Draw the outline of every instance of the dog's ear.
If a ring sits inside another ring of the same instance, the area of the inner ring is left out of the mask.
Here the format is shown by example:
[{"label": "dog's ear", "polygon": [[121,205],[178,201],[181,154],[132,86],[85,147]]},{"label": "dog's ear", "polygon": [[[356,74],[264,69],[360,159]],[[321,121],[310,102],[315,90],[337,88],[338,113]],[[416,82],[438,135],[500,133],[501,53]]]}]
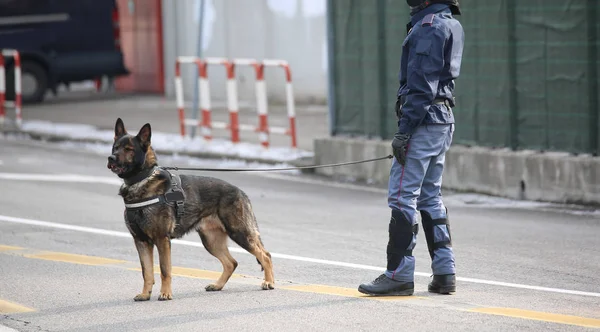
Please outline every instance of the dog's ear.
[{"label": "dog's ear", "polygon": [[118,118],[115,125],[115,135],[114,139],[116,140],[121,137],[127,134],[127,132],[125,129],[124,124],[121,118]]},{"label": "dog's ear", "polygon": [[151,127],[149,123],[146,123],[140,130],[137,136],[137,137],[142,144],[142,146],[147,147],[150,145],[151,139]]}]

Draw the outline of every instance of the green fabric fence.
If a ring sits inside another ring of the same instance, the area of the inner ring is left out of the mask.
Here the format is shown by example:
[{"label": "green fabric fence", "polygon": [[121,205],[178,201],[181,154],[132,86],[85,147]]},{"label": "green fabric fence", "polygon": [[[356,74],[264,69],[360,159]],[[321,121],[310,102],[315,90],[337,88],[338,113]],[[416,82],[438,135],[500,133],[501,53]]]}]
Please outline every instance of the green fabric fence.
[{"label": "green fabric fence", "polygon": [[[460,0],[463,15],[457,17],[464,27],[466,39],[461,75],[456,82],[456,126],[455,143],[517,149],[547,150],[597,154],[599,147],[599,67],[600,5],[598,0],[574,0],[490,1]],[[330,96],[332,108],[332,134],[390,139],[396,129],[394,109],[402,42],[405,36],[409,13],[406,2],[401,0],[328,0],[330,55]]]}]

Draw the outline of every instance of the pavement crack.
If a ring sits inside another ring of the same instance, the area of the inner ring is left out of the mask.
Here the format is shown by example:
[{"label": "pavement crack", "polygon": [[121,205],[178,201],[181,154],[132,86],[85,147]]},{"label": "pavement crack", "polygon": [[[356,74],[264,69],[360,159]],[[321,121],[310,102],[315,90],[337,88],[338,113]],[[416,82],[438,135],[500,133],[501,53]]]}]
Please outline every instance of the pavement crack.
[{"label": "pavement crack", "polygon": [[3,315],[3,320],[7,320],[15,322],[21,325],[29,330],[35,331],[48,332],[52,332],[49,330],[44,329],[40,326],[36,325],[34,325],[29,321],[23,319],[19,319],[15,317],[13,317],[9,315]]}]

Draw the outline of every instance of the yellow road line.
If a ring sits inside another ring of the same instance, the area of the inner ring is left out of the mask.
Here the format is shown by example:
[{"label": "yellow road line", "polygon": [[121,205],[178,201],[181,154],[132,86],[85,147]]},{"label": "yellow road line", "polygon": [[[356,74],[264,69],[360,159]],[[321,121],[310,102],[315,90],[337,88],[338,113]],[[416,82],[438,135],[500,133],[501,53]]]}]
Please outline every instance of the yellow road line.
[{"label": "yellow road line", "polygon": [[21,250],[25,248],[14,246],[0,245],[0,252],[3,251],[4,251]]},{"label": "yellow road line", "polygon": [[125,263],[125,261],[121,260],[110,259],[101,257],[89,256],[72,254],[55,252],[46,252],[38,254],[27,254],[23,257],[38,259],[71,263],[87,265],[101,265],[118,264]]},{"label": "yellow road line", "polygon": [[[182,267],[172,266],[171,271],[172,275],[175,276],[212,280],[216,280],[221,276],[221,272]],[[253,277],[236,274],[232,274],[231,279],[236,278],[255,278]],[[160,267],[155,264],[154,269],[155,274],[160,274]],[[141,268],[128,268],[128,270],[137,271],[141,271]]]},{"label": "yellow road line", "polygon": [[[219,278],[221,274],[221,272],[212,271],[196,269],[190,268],[178,267],[172,266],[172,274],[179,276],[190,277],[204,279],[208,279],[215,280]],[[232,274],[231,278],[239,278],[244,276],[236,274]]]},{"label": "yellow road line", "polygon": [[478,308],[467,310],[472,312],[496,315],[519,318],[534,320],[580,326],[585,327],[600,328],[600,319],[589,318],[567,315],[549,313],[525,310],[513,308],[498,308],[493,307],[489,308]]},{"label": "yellow road line", "polygon": [[[589,318],[574,316],[541,312],[511,308],[503,308],[485,307],[465,310],[470,312],[503,316],[533,320],[588,327],[600,328],[600,319]],[[418,299],[428,299],[427,297],[413,296],[367,296],[355,289],[323,285],[294,285],[290,286],[276,287],[284,290],[358,298],[382,301],[398,301]],[[110,265],[128,263],[125,261],[100,257],[79,255],[56,252],[42,252],[31,254],[25,254],[23,257],[86,265]],[[222,272],[172,266],[172,275],[177,276],[215,280],[220,276]],[[9,302],[0,300],[0,313],[21,312],[35,311],[33,309]],[[6,246],[0,246],[0,251],[19,250],[25,248]],[[234,274],[232,278],[255,278],[257,277]],[[141,268],[130,268],[123,266],[127,270],[141,271]],[[159,274],[160,268],[155,265],[155,271]]]},{"label": "yellow road line", "polygon": [[19,313],[30,312],[35,311],[35,309],[29,308],[16,303],[11,302],[3,300],[0,299],[0,314],[6,314]]},{"label": "yellow road line", "polygon": [[280,288],[280,289],[304,292],[349,297],[368,299],[382,301],[397,301],[419,299],[423,299],[423,297],[415,296],[371,296],[360,293],[357,289],[351,288],[347,288],[323,285],[295,285],[293,286],[285,286]]}]

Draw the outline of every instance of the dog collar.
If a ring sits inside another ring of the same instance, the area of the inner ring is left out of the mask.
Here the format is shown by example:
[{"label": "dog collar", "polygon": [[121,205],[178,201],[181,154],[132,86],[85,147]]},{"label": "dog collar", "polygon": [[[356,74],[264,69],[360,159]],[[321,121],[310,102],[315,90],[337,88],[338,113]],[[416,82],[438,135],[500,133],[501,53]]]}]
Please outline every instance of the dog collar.
[{"label": "dog collar", "polygon": [[138,183],[147,178],[159,167],[155,166],[149,169],[145,170],[144,170],[133,176],[126,179],[124,179],[125,183],[129,186],[131,186]]}]

